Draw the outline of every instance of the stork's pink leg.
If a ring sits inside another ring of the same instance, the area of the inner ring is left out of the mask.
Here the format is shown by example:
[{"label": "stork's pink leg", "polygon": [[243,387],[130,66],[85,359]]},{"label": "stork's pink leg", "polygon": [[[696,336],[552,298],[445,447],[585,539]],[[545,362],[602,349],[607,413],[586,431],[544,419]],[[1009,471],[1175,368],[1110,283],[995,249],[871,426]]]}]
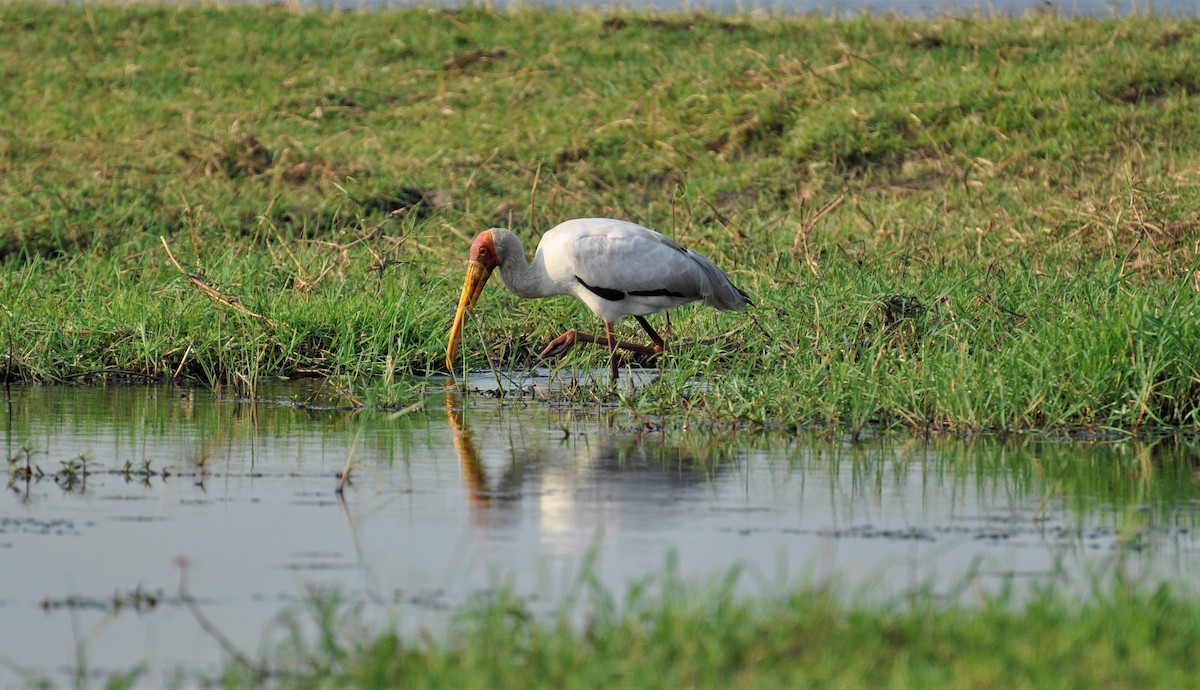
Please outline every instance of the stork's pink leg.
[{"label": "stork's pink leg", "polygon": [[[569,330],[551,341],[544,349],[538,357],[542,359],[553,356],[559,356],[566,353],[577,342],[596,343],[607,342],[589,334],[573,330]],[[615,347],[647,356],[652,356],[662,351],[657,345],[653,347],[627,342],[616,342]]]},{"label": "stork's pink leg", "polygon": [[618,377],[618,365],[616,355],[616,346],[617,342],[615,336],[613,323],[606,321],[604,323],[606,333],[608,349],[610,358],[611,374],[611,381],[615,383]]},{"label": "stork's pink leg", "polygon": [[580,332],[573,330],[569,330],[564,333],[553,340],[546,346],[539,356],[539,358],[544,359],[551,356],[559,356],[564,354],[573,347],[576,342],[596,342],[596,338],[589,334]]},{"label": "stork's pink leg", "polygon": [[653,350],[652,354],[657,354],[665,351],[665,341],[649,323],[643,316],[635,315],[635,318],[647,333],[650,337],[653,343]]},{"label": "stork's pink leg", "polygon": [[615,381],[617,377],[617,368],[616,349],[622,349],[649,357],[662,353],[665,349],[665,341],[642,316],[634,316],[653,341],[653,346],[617,341],[614,332],[614,323],[605,322],[605,340],[592,335],[573,330],[568,330],[550,342],[538,356],[542,359],[553,356],[562,356],[578,342],[597,343],[607,344],[610,356],[612,376]]}]

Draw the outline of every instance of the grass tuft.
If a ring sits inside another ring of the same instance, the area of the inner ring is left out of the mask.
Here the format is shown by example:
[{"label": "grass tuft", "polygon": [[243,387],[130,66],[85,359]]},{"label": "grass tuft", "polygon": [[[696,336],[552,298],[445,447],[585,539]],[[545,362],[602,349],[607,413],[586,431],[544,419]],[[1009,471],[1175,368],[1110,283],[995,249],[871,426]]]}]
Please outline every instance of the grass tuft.
[{"label": "grass tuft", "polygon": [[[369,629],[335,592],[312,592],[302,619],[292,618],[287,639],[277,647],[270,665],[282,685],[289,687],[538,687],[825,687],[870,688],[885,686],[945,688],[1001,685],[1012,688],[1186,685],[1200,669],[1192,651],[1200,636],[1196,603],[1164,587],[1111,588],[1080,601],[1043,588],[1018,607],[1008,594],[974,605],[942,601],[928,593],[918,593],[902,603],[848,603],[824,589],[806,585],[775,595],[748,597],[735,594],[736,572],[705,585],[685,584],[675,575],[633,588],[625,601],[618,603],[605,591],[591,591],[592,601],[574,612],[565,604],[551,617],[536,615],[531,602],[502,589],[464,614],[446,633],[414,639],[394,631]],[[236,667],[225,680],[228,687],[245,685]]]}]

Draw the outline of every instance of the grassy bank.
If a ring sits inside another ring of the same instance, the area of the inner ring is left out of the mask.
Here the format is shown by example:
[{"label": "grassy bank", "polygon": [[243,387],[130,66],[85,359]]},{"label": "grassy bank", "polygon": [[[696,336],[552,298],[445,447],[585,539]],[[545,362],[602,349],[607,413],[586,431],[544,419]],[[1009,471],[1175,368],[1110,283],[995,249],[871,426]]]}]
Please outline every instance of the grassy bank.
[{"label": "grassy bank", "polygon": [[[0,7],[0,101],[8,118],[0,126],[0,374],[10,381],[49,381],[97,376],[181,377],[249,392],[265,376],[329,375],[356,401],[403,404],[416,398],[396,380],[444,371],[443,352],[469,237],[488,226],[514,226],[527,240],[569,216],[608,215],[637,220],[672,235],[724,265],[759,307],[738,315],[683,308],[672,319],[667,373],[623,401],[645,413],[782,424],[974,429],[1200,424],[1200,137],[1192,119],[1200,100],[1200,23],[1167,18],[1069,19],[1048,15],[1019,19],[792,18],[524,10],[295,12],[279,9],[2,3]],[[493,284],[465,335],[466,364],[523,368],[547,340],[569,327],[595,328],[596,318],[570,299],[519,302]],[[215,302],[171,264],[161,236],[180,265],[229,302]],[[600,353],[581,349],[566,360],[574,366],[603,365]]]},{"label": "grassy bank", "polygon": [[979,606],[948,605],[925,593],[901,604],[846,604],[811,586],[783,596],[753,599],[733,596],[723,584],[702,592],[675,583],[660,594],[644,590],[619,605],[602,596],[583,627],[532,616],[524,599],[503,595],[464,616],[450,634],[418,640],[362,626],[336,597],[318,596],[309,603],[308,615],[317,622],[315,635],[296,625],[271,656],[229,669],[225,687],[253,686],[266,672],[285,688],[351,687],[566,688],[574,687],[693,688],[996,688],[1187,687],[1200,670],[1194,651],[1200,640],[1200,603],[1165,590],[1126,592],[1118,589],[1082,603],[1051,594],[1038,594],[1021,611],[996,600]]}]

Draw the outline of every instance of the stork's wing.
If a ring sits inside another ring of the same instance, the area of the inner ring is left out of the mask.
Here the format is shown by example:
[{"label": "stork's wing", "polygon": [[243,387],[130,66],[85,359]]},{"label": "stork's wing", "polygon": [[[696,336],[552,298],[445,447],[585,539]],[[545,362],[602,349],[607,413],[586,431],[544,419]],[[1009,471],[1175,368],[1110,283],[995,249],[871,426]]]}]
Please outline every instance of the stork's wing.
[{"label": "stork's wing", "polygon": [[595,293],[607,299],[620,299],[624,296],[669,298],[680,303],[697,299],[719,309],[740,309],[748,303],[746,296],[734,286],[727,275],[703,256],[685,249],[668,237],[637,224],[609,219],[578,219],[561,224],[543,236],[542,247],[555,247],[553,258],[548,252],[545,260],[557,263],[553,269],[563,279],[573,278]]}]

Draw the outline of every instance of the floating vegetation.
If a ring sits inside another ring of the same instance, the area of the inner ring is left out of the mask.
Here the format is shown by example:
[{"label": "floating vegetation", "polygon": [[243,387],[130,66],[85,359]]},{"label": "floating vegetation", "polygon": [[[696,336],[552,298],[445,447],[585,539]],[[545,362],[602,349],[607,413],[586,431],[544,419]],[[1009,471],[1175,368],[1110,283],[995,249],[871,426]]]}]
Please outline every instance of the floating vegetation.
[{"label": "floating vegetation", "polygon": [[111,597],[101,598],[73,595],[62,597],[45,597],[39,604],[42,609],[48,611],[65,609],[72,610],[90,609],[112,614],[116,614],[128,609],[138,613],[149,613],[161,604],[168,603],[179,605],[180,601],[166,597],[162,591],[146,591],[140,585],[132,590],[114,592]]}]

